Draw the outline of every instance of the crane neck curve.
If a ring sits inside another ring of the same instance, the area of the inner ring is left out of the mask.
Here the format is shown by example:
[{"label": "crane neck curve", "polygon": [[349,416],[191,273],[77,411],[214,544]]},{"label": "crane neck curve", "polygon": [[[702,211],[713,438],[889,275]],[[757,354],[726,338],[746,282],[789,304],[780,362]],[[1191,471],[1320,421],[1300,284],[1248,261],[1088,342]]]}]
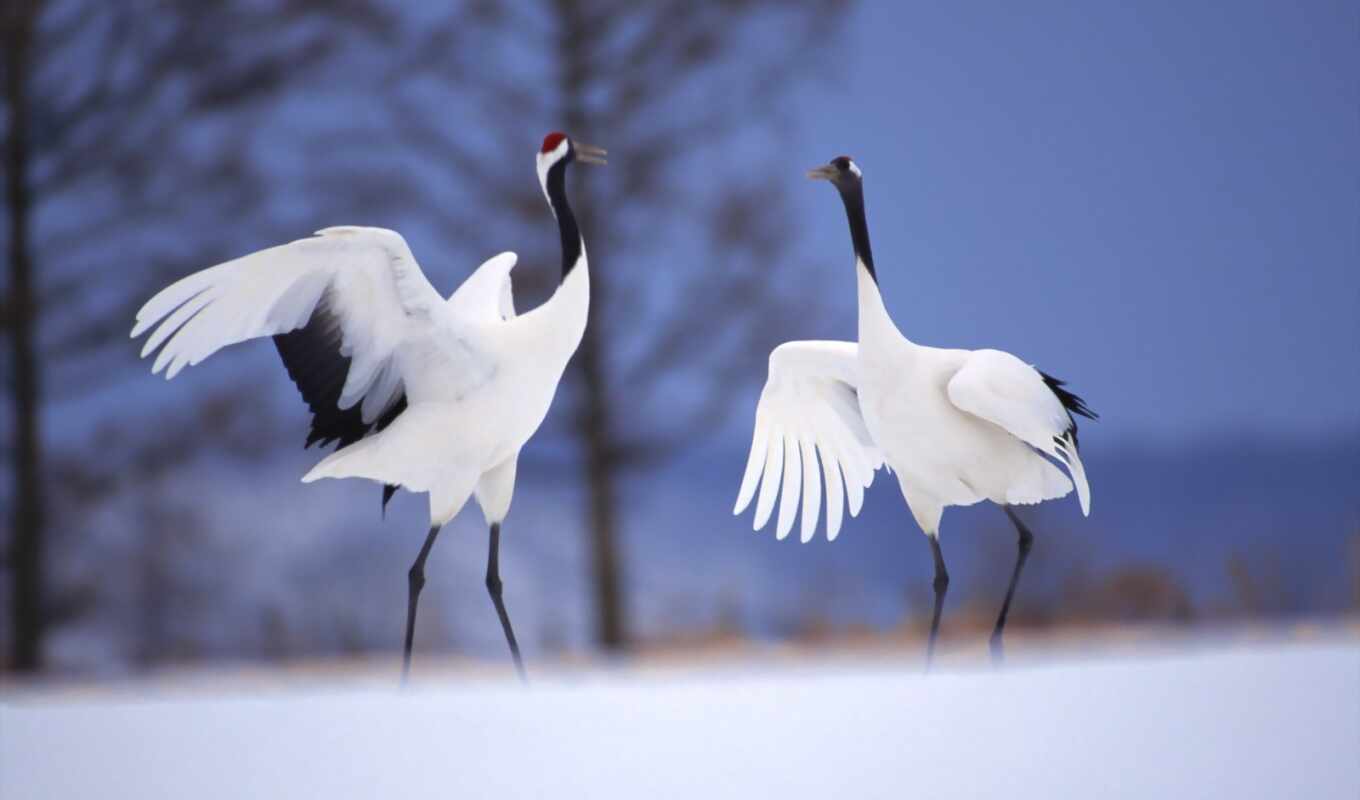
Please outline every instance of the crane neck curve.
[{"label": "crane neck curve", "polygon": [[568,201],[565,186],[565,178],[569,157],[563,157],[549,168],[544,179],[544,191],[558,224],[562,256],[561,281],[565,282],[568,276],[582,259],[583,243],[577,221]]},{"label": "crane neck curve", "polygon": [[867,224],[862,184],[857,181],[845,189],[838,186],[845,208],[850,229],[853,247],[857,260],[863,264],[871,279],[877,284],[877,278],[874,266]]},{"label": "crane neck curve", "polygon": [[862,355],[871,356],[877,353],[895,352],[898,344],[909,341],[902,334],[888,313],[883,301],[874,265],[867,224],[862,184],[857,181],[842,189],[840,193],[844,203],[850,228],[855,257],[858,287],[858,316],[859,340]]}]

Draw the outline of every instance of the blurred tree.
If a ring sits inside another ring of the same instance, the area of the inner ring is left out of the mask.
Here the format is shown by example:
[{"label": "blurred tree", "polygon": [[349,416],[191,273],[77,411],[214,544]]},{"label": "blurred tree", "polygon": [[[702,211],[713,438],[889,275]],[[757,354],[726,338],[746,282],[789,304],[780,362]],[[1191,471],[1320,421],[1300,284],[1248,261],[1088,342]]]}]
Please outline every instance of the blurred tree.
[{"label": "blurred tree", "polygon": [[[8,277],[0,309],[9,343],[5,388],[11,399],[9,462],[13,511],[2,564],[8,571],[10,666],[18,670],[40,669],[49,624],[76,606],[48,590],[51,515],[71,483],[50,481],[54,469],[79,470],[86,488],[133,479],[117,469],[155,470],[174,460],[138,457],[137,450],[148,444],[164,447],[164,432],[153,423],[113,458],[91,458],[81,407],[129,371],[125,337],[135,305],[173,268],[181,273],[186,246],[195,253],[194,264],[221,246],[227,227],[239,236],[267,182],[250,156],[241,116],[275,100],[333,55],[348,33],[374,34],[388,30],[386,15],[368,0],[254,2],[250,0],[181,3],[150,0],[110,3],[87,0],[7,0],[0,8],[0,37],[4,74],[5,205]],[[43,416],[63,408],[72,430],[44,431]],[[190,240],[175,229],[192,224],[199,227]]]},{"label": "blurred tree", "polygon": [[1349,572],[1349,601],[1345,608],[1353,614],[1360,613],[1360,528],[1349,536],[1346,541],[1347,555],[1350,567]]},{"label": "blurred tree", "polygon": [[[508,3],[472,2],[452,12],[421,15],[416,41],[400,50],[383,92],[388,116],[363,130],[323,142],[329,152],[353,152],[349,163],[367,162],[368,174],[336,176],[333,184],[363,210],[403,199],[411,206],[403,224],[424,222],[454,252],[481,259],[512,241],[527,263],[551,264],[555,244],[542,199],[527,172],[539,136],[554,128],[611,149],[607,173],[576,173],[573,190],[592,265],[592,317],[560,401],[570,409],[548,425],[577,443],[585,487],[596,640],[605,648],[621,648],[628,640],[619,526],[621,482],[722,423],[735,398],[763,375],[764,356],[806,293],[806,281],[792,276],[791,230],[781,184],[800,173],[778,157],[791,86],[813,74],[843,15],[844,0],[729,0],[721,3],[528,0]],[[552,288],[548,269],[516,271],[516,295],[534,302]],[[374,141],[393,131],[400,139],[386,163],[374,158]]]}]

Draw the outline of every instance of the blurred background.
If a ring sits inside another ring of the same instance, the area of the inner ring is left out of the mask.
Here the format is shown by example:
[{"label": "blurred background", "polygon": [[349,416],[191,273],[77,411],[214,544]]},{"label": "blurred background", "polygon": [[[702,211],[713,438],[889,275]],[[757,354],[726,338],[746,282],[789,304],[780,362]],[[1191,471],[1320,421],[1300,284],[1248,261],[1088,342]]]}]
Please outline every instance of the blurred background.
[{"label": "blurred background", "polygon": [[[6,672],[105,677],[165,667],[378,658],[397,662],[409,566],[425,534],[425,499],[402,492],[382,517],[377,488],[363,482],[298,483],[320,452],[302,450],[308,415],[268,341],[231,348],[166,386],[127,339],[136,307],[165,283],[223,260],[341,223],[401,230],[435,286],[447,294],[486,257],[513,248],[518,307],[541,303],[555,283],[557,234],[534,177],[532,157],[544,133],[558,129],[610,149],[610,167],[570,179],[592,260],[592,323],[542,431],[525,449],[501,558],[506,597],[529,663],[601,654],[694,653],[751,642],[829,647],[919,645],[929,614],[931,559],[892,479],[880,473],[863,510],[834,543],[779,541],[731,515],[769,349],[785,339],[854,337],[853,260],[839,200],[802,173],[844,152],[862,167],[884,298],[906,335],[926,345],[1006,348],[1067,381],[1102,417],[1081,429],[1094,509],[1084,520],[1071,498],[1025,512],[1037,535],[1009,630],[1080,637],[1147,626],[1204,629],[1354,621],[1360,607],[1360,15],[1354,2],[1077,4],[777,2],[509,2],[4,0],[2,14],[4,189],[0,443],[0,664]],[[509,662],[482,580],[486,530],[471,507],[455,520],[432,554],[416,645],[421,656]],[[1014,556],[1014,530],[995,506],[948,511],[941,536],[953,579],[944,622],[946,646],[983,647]]]}]

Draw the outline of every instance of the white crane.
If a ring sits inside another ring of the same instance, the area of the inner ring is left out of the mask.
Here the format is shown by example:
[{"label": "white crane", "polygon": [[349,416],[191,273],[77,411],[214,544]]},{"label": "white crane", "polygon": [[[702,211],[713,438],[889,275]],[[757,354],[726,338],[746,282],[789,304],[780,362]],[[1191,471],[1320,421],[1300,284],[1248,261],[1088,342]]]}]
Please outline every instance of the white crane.
[{"label": "white crane", "polygon": [[604,164],[605,151],[551,132],[536,157],[539,182],[559,227],[562,252],[561,283],[546,303],[518,316],[513,305],[510,273],[518,256],[503,252],[485,262],[445,301],[428,281],[403,238],[392,230],[364,227],[331,227],[309,238],[266,249],[190,275],[158,293],[138,311],[132,338],[153,330],[142,351],[143,358],[160,349],[151,371],[170,377],[230,344],[271,335],[286,368],[314,415],[306,445],[337,443],[337,450],[320,461],[301,480],[360,477],[384,484],[383,507],[397,487],[429,494],[430,528],[409,575],[402,676],[409,675],[418,599],[425,582],[424,565],[440,529],[474,496],[490,529],[486,583],[520,678],[526,674],[503,598],[498,563],[500,527],[511,505],[518,453],[544,420],[566,365],[580,343],[587,322],[590,286],[584,243],[564,190],[566,169],[574,161]]},{"label": "white crane", "polygon": [[[1083,514],[1089,514],[1090,490],[1078,453],[1075,414],[1094,419],[1095,415],[1059,382],[1005,351],[926,348],[907,339],[888,315],[878,287],[865,215],[861,169],[844,155],[808,173],[809,178],[832,181],[843,200],[851,231],[858,285],[858,342],[802,341],[784,343],[771,352],[768,377],[757,406],[753,442],[734,512],[742,514],[760,488],[754,519],[756,531],[767,524],[779,495],[778,539],[790,532],[802,498],[801,539],[812,539],[819,519],[823,477],[826,489],[826,528],[828,540],[835,540],[843,520],[843,489],[854,517],[877,468],[885,465],[896,474],[902,494],[930,545],[935,567],[933,614],[927,650],[927,667],[933,657],[948,578],[939,542],[939,526],[944,508],[989,500],[1002,506],[1019,533],[1018,555],[991,641],[994,658],[1002,656],[1002,636],[1013,595],[1033,540],[1032,533],[1011,508],[1066,496],[1075,485]],[[1064,465],[1071,479],[1054,465]]]}]

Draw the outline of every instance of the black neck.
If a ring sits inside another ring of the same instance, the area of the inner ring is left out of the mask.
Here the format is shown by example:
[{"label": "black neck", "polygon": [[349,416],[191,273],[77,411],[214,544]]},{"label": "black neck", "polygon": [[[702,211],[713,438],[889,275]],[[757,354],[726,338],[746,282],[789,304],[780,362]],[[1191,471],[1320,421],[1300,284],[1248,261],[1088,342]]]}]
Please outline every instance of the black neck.
[{"label": "black neck", "polygon": [[562,253],[562,280],[565,280],[580,258],[582,247],[580,232],[573,212],[568,202],[565,187],[565,175],[569,158],[563,157],[549,169],[546,181],[547,196],[558,223]]},{"label": "black neck", "polygon": [[851,233],[854,251],[859,260],[863,262],[871,278],[877,283],[870,243],[865,210],[862,185],[857,181],[844,189],[838,186],[846,211]]}]

